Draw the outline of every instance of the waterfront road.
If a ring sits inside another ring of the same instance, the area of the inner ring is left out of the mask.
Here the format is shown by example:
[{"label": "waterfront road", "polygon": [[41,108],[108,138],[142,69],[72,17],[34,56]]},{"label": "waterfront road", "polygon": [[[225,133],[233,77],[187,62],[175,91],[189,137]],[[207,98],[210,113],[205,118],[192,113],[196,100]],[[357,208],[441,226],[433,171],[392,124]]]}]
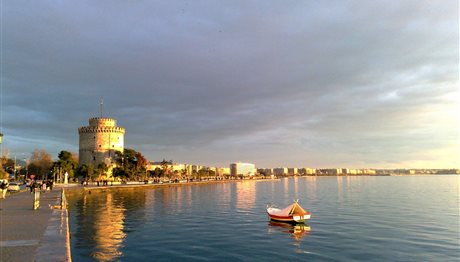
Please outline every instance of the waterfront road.
[{"label": "waterfront road", "polygon": [[[51,261],[52,253],[48,258],[41,255],[48,256],[47,251],[42,248],[50,245],[46,243],[51,239],[48,235],[53,235],[50,229],[56,228],[53,217],[60,217],[56,210],[50,207],[57,204],[60,198],[61,189],[56,188],[52,191],[40,194],[40,207],[36,210],[33,209],[33,205],[34,195],[27,191],[10,194],[6,199],[0,199],[0,261]],[[66,256],[61,254],[60,261],[64,261],[69,260]],[[63,249],[62,242],[54,248]],[[61,253],[63,250],[55,250]],[[59,213],[63,213],[60,209]]]}]

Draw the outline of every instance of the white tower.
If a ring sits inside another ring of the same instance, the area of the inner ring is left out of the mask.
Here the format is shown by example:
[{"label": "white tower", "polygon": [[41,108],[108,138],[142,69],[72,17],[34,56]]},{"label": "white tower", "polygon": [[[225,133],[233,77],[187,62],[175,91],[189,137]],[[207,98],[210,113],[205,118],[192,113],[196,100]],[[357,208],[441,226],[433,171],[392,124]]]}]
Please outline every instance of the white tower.
[{"label": "white tower", "polygon": [[89,119],[89,126],[83,126],[78,129],[79,135],[79,165],[88,164],[93,164],[96,168],[99,164],[104,163],[108,166],[112,166],[114,156],[116,151],[120,151],[123,152],[124,148],[124,137],[125,129],[121,127],[116,127],[116,120],[111,118],[94,117]]}]

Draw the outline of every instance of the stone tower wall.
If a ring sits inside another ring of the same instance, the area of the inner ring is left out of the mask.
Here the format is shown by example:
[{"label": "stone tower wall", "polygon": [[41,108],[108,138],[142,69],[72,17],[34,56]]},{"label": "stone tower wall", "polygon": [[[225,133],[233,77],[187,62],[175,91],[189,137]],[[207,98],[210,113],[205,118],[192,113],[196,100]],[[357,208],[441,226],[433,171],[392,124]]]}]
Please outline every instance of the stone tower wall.
[{"label": "stone tower wall", "polygon": [[101,163],[106,163],[109,167],[112,163],[112,159],[115,155],[116,150],[123,152],[124,148],[124,137],[125,129],[121,127],[116,127],[116,119],[106,118],[91,118],[89,121],[89,126],[80,127],[78,130],[79,134],[79,165],[87,164],[91,164],[96,167]]}]

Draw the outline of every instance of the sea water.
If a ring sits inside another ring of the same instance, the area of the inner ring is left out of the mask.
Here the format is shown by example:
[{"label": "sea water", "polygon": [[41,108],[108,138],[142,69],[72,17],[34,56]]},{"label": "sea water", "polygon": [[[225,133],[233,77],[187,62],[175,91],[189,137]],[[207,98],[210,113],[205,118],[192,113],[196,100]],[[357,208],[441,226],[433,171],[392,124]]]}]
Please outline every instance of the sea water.
[{"label": "sea water", "polygon": [[[430,176],[357,176],[284,178],[279,180],[231,182],[196,185],[185,185],[157,188],[136,188],[99,191],[74,191],[69,194],[69,207],[72,259],[76,261],[295,261],[459,261],[460,248],[459,237],[459,175],[434,175]],[[293,225],[269,222],[266,212],[266,204],[275,204],[282,208],[290,204],[297,198],[301,206],[313,213],[307,224]]]}]

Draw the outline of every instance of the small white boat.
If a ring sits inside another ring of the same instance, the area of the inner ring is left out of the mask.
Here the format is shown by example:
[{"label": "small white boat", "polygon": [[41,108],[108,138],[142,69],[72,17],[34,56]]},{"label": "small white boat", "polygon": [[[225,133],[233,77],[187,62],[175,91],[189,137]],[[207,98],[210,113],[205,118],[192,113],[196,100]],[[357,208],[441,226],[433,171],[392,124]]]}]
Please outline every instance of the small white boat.
[{"label": "small white boat", "polygon": [[277,207],[268,206],[267,208],[267,212],[270,219],[275,221],[288,222],[303,222],[311,218],[311,214],[310,212],[305,210],[298,204],[298,200],[295,200],[294,203],[283,209],[275,208]]}]

